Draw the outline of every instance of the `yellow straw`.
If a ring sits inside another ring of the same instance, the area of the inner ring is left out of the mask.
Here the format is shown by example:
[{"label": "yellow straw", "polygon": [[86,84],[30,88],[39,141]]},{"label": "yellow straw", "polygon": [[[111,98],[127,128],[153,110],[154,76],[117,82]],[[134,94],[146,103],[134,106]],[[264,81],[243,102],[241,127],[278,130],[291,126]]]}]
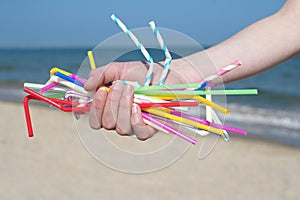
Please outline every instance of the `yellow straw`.
[{"label": "yellow straw", "polygon": [[152,108],[144,108],[143,110],[150,113],[163,117],[176,121],[182,123],[198,128],[206,130],[217,134],[222,135],[223,133],[223,131],[219,129],[202,124],[199,123],[191,120],[187,119],[174,115],[171,114],[167,112],[163,112],[165,111],[169,111],[166,109],[162,109],[164,110]]},{"label": "yellow straw", "polygon": [[170,96],[172,95],[168,96],[150,96],[152,97],[164,100],[182,99],[188,99],[192,98],[201,102],[221,112],[227,115],[228,114],[231,112],[227,109],[202,97],[197,95],[192,96],[190,95],[174,95]]},{"label": "yellow straw", "polygon": [[97,68],[96,67],[96,66],[92,51],[89,51],[87,52],[90,64],[90,67],[92,70]]},{"label": "yellow straw", "polygon": [[192,98],[201,102],[211,107],[212,108],[213,108],[227,115],[228,114],[231,112],[227,109],[219,105],[200,96],[193,96]]},{"label": "yellow straw", "polygon": [[56,67],[52,68],[50,71],[50,75],[52,76],[57,72],[59,72],[67,76],[70,76],[71,74],[71,73],[64,70],[60,69]]}]

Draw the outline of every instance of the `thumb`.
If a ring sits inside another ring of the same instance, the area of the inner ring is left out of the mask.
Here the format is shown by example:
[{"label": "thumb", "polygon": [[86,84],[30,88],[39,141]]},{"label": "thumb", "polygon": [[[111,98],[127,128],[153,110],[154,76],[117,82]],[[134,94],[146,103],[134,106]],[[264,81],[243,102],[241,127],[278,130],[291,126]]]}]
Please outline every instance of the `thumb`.
[{"label": "thumb", "polygon": [[122,67],[122,66],[119,65],[123,65],[122,63],[118,62],[113,62],[106,66],[95,69],[90,72],[89,77],[87,81],[84,86],[84,88],[88,91],[95,91],[98,87],[110,82],[121,79],[120,78],[120,75]]}]

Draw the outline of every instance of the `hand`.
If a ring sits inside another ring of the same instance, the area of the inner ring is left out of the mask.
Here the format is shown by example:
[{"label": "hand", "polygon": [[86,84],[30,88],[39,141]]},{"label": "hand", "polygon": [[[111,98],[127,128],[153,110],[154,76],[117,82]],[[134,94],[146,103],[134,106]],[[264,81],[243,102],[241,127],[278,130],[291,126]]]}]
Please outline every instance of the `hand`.
[{"label": "hand", "polygon": [[[156,130],[144,123],[141,114],[141,110],[139,106],[133,103],[134,91],[132,87],[128,85],[125,86],[121,81],[116,81],[117,80],[137,81],[143,84],[147,71],[148,63],[140,62],[124,62],[120,63],[114,62],[105,67],[101,67],[91,71],[87,82],[84,87],[88,91],[94,91],[99,87],[101,88],[96,91],[91,107],[89,121],[91,128],[96,129],[104,128],[108,130],[116,130],[117,133],[121,135],[136,135],[138,139],[145,140],[155,134]],[[181,83],[185,82],[183,78],[176,73],[176,70],[170,70],[165,84]],[[156,63],[154,69],[153,80],[152,84],[156,84],[159,80],[163,64]],[[99,86],[112,81],[115,81],[110,90],[109,92]]]}]

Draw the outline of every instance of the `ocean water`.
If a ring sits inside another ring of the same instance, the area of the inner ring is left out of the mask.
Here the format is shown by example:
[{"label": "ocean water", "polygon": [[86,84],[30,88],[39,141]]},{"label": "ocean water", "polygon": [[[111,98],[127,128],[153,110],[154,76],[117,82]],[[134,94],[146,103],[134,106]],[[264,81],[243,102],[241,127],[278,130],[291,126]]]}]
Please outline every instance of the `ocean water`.
[{"label": "ocean water", "polygon": [[[225,87],[229,89],[248,88],[255,88],[259,89],[259,95],[255,96],[226,96],[227,100],[228,108],[232,110],[231,114],[226,120],[226,124],[231,124],[249,130],[249,134],[275,140],[300,147],[300,91],[299,87],[300,69],[300,56],[296,56],[268,71],[247,79],[226,85]],[[24,82],[44,83],[49,79],[49,70],[53,67],[57,66],[71,72],[76,73],[86,56],[86,53],[89,48],[74,48],[70,49],[4,49],[0,50],[0,100],[21,101],[25,94],[22,91],[21,87]],[[137,56],[143,58],[138,51],[136,54],[132,54],[119,58],[119,61],[135,60]],[[153,51],[152,54],[158,60],[163,60],[163,53],[160,51]]]}]

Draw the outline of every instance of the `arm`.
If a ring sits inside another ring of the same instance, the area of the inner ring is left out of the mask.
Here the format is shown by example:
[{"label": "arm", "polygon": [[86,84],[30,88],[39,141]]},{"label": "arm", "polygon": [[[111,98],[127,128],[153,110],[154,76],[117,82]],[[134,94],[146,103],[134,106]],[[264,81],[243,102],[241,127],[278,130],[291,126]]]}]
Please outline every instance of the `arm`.
[{"label": "arm", "polygon": [[[199,52],[182,59],[178,59],[173,61],[170,67],[170,71],[166,80],[166,84],[188,82],[192,83],[199,82],[205,77],[211,74],[236,60],[241,60],[243,66],[225,75],[223,81],[226,83],[245,78],[251,76],[268,69],[300,52],[300,0],[288,0],[281,10],[269,17],[255,23],[223,42],[204,51]],[[143,140],[152,136],[156,132],[152,128],[144,124],[142,118],[140,109],[137,105],[133,104],[133,89],[118,82],[111,89],[109,93],[101,89],[96,92],[91,108],[90,115],[90,126],[95,129],[103,128],[116,130],[121,135],[127,135],[136,134],[139,139]],[[92,71],[84,88],[89,91],[95,91],[97,87],[105,83],[116,80],[131,80],[143,82],[147,69],[145,63],[137,62],[129,62],[125,63],[112,63],[108,66],[102,67]],[[153,84],[157,83],[162,67],[156,64],[153,77]],[[192,62],[193,66],[187,63]]]},{"label": "arm", "polygon": [[241,67],[223,76],[224,83],[226,83],[242,79],[257,74],[270,68],[281,62],[286,60],[300,52],[300,0],[288,0],[282,9],[273,15],[255,23],[241,31],[225,41],[202,52],[191,55],[188,59],[197,63],[197,57],[199,57],[203,54],[207,54],[218,70],[225,66],[236,60],[240,60],[243,63]]}]

